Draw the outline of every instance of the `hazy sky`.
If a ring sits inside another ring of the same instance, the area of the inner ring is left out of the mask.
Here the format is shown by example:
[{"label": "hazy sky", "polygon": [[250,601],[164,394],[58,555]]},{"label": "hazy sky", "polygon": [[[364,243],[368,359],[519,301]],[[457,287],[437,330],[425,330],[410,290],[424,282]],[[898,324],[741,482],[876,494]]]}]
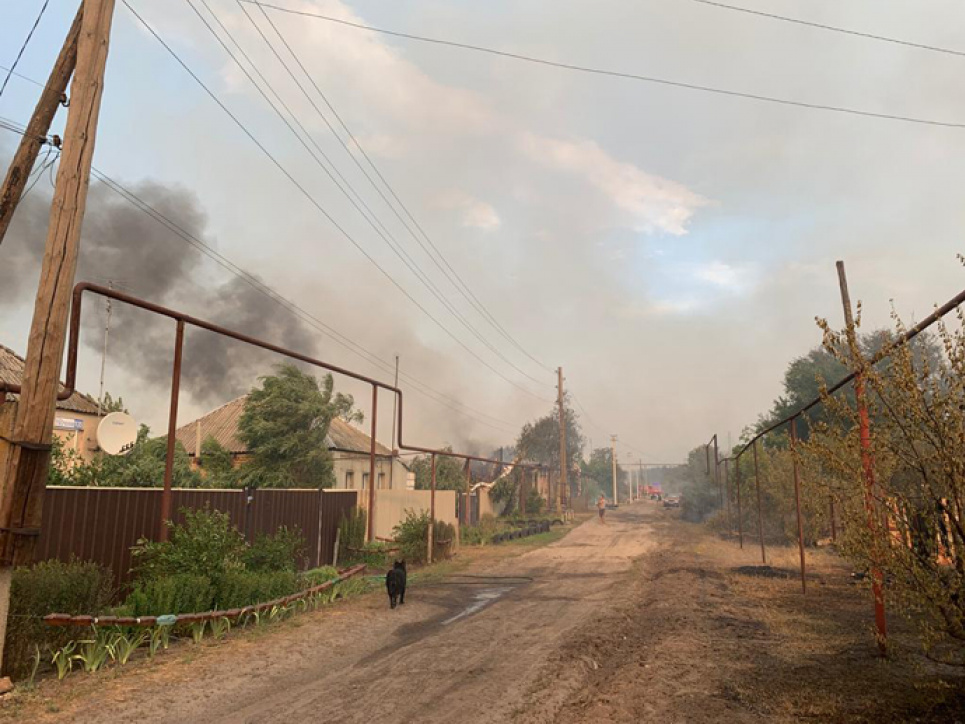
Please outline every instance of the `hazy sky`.
[{"label": "hazy sky", "polygon": [[[965,286],[957,256],[962,244],[965,131],[829,113],[550,68],[463,50],[423,44],[269,10],[267,14],[436,247],[505,330],[548,369],[563,365],[568,386],[589,414],[582,423],[596,447],[614,432],[650,461],[676,461],[715,432],[736,436],[777,396],[786,362],[820,342],[815,315],[841,322],[834,260],[846,260],[853,297],[865,303],[866,326],[887,325],[892,303],[905,319],[920,318]],[[400,355],[404,372],[473,408],[466,417],[403,384],[409,442],[486,446],[510,443],[521,424],[550,408],[556,378],[505,339],[460,296],[375,191],[233,0],[206,0],[309,132],[308,148],[323,150],[379,220],[369,225],[270,107],[182,0],[129,1],[356,243],[462,343],[453,340],[365,258],[190,78],[119,2],[94,163],[325,323],[384,360]],[[965,124],[964,58],[801,27],[683,0],[491,2],[278,0],[278,4],[362,23],[557,60],[819,104]],[[117,279],[132,292],[285,343],[389,381],[392,376],[291,316],[95,183],[81,255],[84,278]],[[965,6],[951,0],[733,1],[744,6],[965,52]],[[107,388],[158,431],[164,428],[173,329],[119,314],[107,368]],[[50,186],[45,178],[33,190],[0,254],[0,343],[24,350]],[[270,362],[195,336],[187,341],[182,423],[242,391]],[[53,0],[18,71],[43,81],[75,10],[76,0]],[[0,63],[8,67],[41,6],[40,0],[2,0]],[[102,304],[87,319],[80,375],[83,390],[97,394]],[[15,77],[0,100],[0,116],[25,124],[40,89]],[[401,246],[488,345],[481,343],[394,255],[378,232]],[[281,54],[285,48],[256,7],[245,6]],[[332,123],[332,114],[289,56],[282,55]],[[17,137],[0,130],[0,159],[8,159]],[[337,380],[368,412],[369,392]],[[382,397],[379,435],[389,439],[388,398]]]}]

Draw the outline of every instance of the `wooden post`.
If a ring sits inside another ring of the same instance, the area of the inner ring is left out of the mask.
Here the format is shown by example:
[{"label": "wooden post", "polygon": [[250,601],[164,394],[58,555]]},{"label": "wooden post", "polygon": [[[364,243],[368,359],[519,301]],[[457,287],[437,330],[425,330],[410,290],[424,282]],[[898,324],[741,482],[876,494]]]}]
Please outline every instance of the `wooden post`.
[{"label": "wooden post", "polygon": [[36,106],[0,189],[0,245],[3,240],[25,188],[41,147],[45,144],[52,120],[65,96],[68,83],[76,65],[78,41],[83,13],[83,2],[79,7],[62,48]]},{"label": "wooden post", "polygon": [[[859,420],[859,436],[862,464],[865,480],[864,502],[867,514],[869,530],[872,536],[872,557],[877,559],[876,549],[878,545],[878,525],[876,519],[874,464],[871,451],[870,423],[865,394],[864,378],[865,364],[858,345],[843,260],[836,263],[847,334],[855,372],[854,387]],[[887,628],[884,604],[882,572],[877,561],[873,559],[871,575],[878,644],[881,655],[886,655],[887,637]]]},{"label": "wooden post", "polygon": [[[12,436],[14,443],[0,481],[0,568],[31,563],[42,518],[43,495],[46,482],[70,299],[79,250],[80,234],[85,209],[108,51],[114,0],[85,0],[77,48],[77,57],[60,166],[58,171],[36,302],[28,340],[21,394]],[[8,570],[0,578],[0,611],[4,611],[9,599]],[[0,627],[5,630],[6,618],[1,618]]]}]

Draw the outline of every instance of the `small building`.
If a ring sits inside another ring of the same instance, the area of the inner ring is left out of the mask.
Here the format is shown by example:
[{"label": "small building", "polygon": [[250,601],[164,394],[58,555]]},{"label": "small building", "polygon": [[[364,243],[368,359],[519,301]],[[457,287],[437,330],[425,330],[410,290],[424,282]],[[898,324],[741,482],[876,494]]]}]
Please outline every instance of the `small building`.
[{"label": "small building", "polygon": [[[192,461],[192,467],[200,468],[198,453],[205,439],[212,437],[229,452],[236,467],[250,457],[250,452],[238,436],[238,426],[247,398],[247,394],[231,401],[196,420],[176,429],[176,439],[182,443]],[[331,422],[325,442],[333,457],[336,489],[366,490],[369,486],[370,452],[371,438],[352,424],[336,417]],[[383,445],[376,443],[376,489],[405,489],[414,487],[414,476],[395,454]]]},{"label": "small building", "polygon": [[[96,440],[96,432],[99,421],[97,400],[88,395],[75,392],[67,400],[57,400],[54,424],[54,434],[63,444],[65,448],[73,450],[85,461],[90,461],[99,449]],[[21,386],[25,364],[24,358],[5,346],[0,345],[0,382]],[[20,395],[5,392],[3,401],[16,401]]]}]

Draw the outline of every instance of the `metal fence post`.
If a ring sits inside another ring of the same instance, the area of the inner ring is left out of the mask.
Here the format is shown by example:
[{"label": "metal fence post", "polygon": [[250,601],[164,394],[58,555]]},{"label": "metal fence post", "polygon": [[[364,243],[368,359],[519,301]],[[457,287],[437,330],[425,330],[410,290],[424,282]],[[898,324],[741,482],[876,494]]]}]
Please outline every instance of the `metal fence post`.
[{"label": "metal fence post", "polygon": [[739,542],[739,547],[743,550],[743,538],[742,515],[741,488],[740,487],[741,480],[740,471],[740,455],[738,455],[735,460],[735,469],[737,496],[738,522]]},{"label": "metal fence post", "polygon": [[372,410],[369,466],[368,524],[367,539],[369,543],[374,540],[375,500],[376,475],[375,471],[376,453],[377,417],[378,388],[374,383],[372,386]]},{"label": "metal fence post", "polygon": [[[167,523],[171,518],[173,469],[175,450],[175,436],[177,424],[184,332],[184,321],[179,319],[177,323],[172,378],[171,394],[168,425],[165,466],[158,535],[158,541],[166,541],[168,537],[168,528]],[[200,449],[196,452],[200,457]]]},{"label": "metal fence post", "polygon": [[758,521],[759,535],[762,558],[762,564],[766,564],[765,545],[763,531],[763,521],[760,480],[758,462],[757,441],[755,440],[753,444],[754,463],[758,513]]},{"label": "metal fence post", "polygon": [[435,516],[436,467],[436,453],[431,453],[431,473],[430,496],[430,521],[427,538],[427,543],[428,547],[427,554],[427,562],[431,564],[433,560],[434,532]]},{"label": "metal fence post", "polygon": [[805,555],[803,537],[803,525],[800,498],[800,491],[799,474],[796,453],[796,444],[797,440],[796,427],[796,418],[793,418],[790,423],[790,438],[794,487],[795,493],[797,521],[800,562],[802,593],[806,593],[806,584]]}]

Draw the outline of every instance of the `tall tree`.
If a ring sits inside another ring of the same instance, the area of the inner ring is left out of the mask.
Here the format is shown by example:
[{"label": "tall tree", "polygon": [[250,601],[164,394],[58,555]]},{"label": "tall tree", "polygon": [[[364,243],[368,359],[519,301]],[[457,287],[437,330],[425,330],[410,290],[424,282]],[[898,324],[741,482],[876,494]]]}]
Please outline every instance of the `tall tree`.
[{"label": "tall tree", "polygon": [[252,457],[241,469],[241,478],[244,484],[255,487],[304,488],[327,488],[335,484],[332,457],[325,442],[332,419],[338,416],[350,419],[360,419],[361,414],[353,410],[354,401],[351,395],[335,393],[332,375],[326,375],[320,381],[291,364],[277,366],[274,375],[261,377],[261,385],[249,392],[239,424],[239,437],[246,445]]},{"label": "tall tree", "polygon": [[[555,406],[548,414],[531,423],[526,423],[521,430],[516,443],[516,452],[521,459],[531,462],[536,462],[553,467],[558,467],[560,463],[560,434],[558,410]],[[576,413],[568,406],[568,395],[564,400],[564,419],[566,431],[566,464],[568,470],[577,469],[582,458],[582,450],[584,446],[584,438]]]},{"label": "tall tree", "polygon": [[[452,457],[436,455],[436,489],[447,490],[466,491],[466,475],[463,461]],[[431,455],[418,456],[413,460],[411,468],[415,475],[415,487],[422,490],[429,489],[431,485]],[[451,452],[453,447],[448,446],[442,449]]]},{"label": "tall tree", "polygon": [[[589,460],[582,463],[581,468],[584,484],[584,490],[590,491],[595,487],[598,491],[603,493],[608,498],[612,497],[612,456],[610,447],[597,448],[592,451]],[[627,474],[625,470],[617,463],[617,478],[619,486],[625,484],[627,480]]]}]

